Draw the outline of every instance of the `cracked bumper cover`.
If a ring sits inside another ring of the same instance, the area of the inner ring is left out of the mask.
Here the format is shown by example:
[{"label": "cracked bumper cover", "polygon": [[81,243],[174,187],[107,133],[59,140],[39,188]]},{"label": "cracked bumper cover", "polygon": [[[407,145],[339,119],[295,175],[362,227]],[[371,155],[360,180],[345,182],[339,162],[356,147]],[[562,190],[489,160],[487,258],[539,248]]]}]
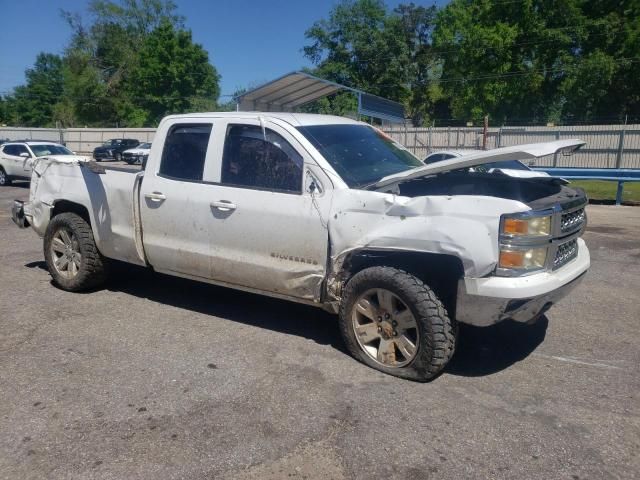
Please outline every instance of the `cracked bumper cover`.
[{"label": "cracked bumper cover", "polygon": [[459,282],[456,309],[456,319],[460,322],[476,326],[488,326],[507,319],[523,322],[533,321],[564,297],[582,281],[590,265],[589,252],[583,240],[578,238],[578,254],[576,258],[559,269],[521,277],[507,277],[465,278]]}]

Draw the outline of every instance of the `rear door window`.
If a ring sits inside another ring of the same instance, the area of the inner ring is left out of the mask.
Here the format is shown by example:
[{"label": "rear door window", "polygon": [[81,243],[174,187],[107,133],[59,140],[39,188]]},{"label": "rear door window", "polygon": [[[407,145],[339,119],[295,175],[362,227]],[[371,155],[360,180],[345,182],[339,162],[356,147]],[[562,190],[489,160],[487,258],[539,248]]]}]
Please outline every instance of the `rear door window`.
[{"label": "rear door window", "polygon": [[17,156],[18,155],[16,147],[16,145],[5,145],[3,149],[3,153],[7,155],[13,156]]},{"label": "rear door window", "polygon": [[160,175],[179,180],[202,181],[207,149],[212,128],[212,124],[180,124],[172,126],[166,137],[159,171]]},{"label": "rear door window", "polygon": [[303,158],[284,138],[272,130],[252,125],[228,125],[223,153],[221,183],[241,187],[290,193],[301,193],[302,189],[303,163]]},{"label": "rear door window", "polygon": [[6,147],[5,145],[3,152],[8,155],[17,156],[18,156],[23,153],[30,153],[24,145],[7,145]]}]

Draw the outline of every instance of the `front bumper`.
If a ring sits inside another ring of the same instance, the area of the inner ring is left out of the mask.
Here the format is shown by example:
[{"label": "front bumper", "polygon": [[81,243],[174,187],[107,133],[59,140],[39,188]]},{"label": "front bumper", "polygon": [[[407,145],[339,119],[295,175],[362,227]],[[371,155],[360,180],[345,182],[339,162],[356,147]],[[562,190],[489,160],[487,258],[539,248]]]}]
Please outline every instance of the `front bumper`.
[{"label": "front bumper", "polygon": [[578,256],[559,269],[526,276],[513,278],[492,276],[483,278],[466,278],[459,283],[456,307],[456,319],[461,322],[477,326],[488,326],[510,318],[519,322],[529,322],[536,319],[564,297],[581,282],[590,265],[589,252],[583,240],[578,238]]},{"label": "front bumper", "polygon": [[113,154],[112,154],[107,151],[94,151],[93,156],[94,159],[112,159],[114,158]]},{"label": "front bumper", "polygon": [[124,154],[123,153],[122,158],[125,162],[133,164],[141,164],[143,163],[146,156],[147,155],[139,154]]}]

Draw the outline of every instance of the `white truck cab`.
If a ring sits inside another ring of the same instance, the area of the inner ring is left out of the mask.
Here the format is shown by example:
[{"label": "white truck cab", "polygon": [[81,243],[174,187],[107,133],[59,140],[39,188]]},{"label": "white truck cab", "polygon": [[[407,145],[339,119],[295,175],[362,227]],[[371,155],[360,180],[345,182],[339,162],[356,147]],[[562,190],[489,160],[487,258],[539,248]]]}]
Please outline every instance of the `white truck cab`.
[{"label": "white truck cab", "polygon": [[352,355],[363,362],[388,374],[426,382],[442,371],[454,352],[458,321],[484,327],[506,319],[531,323],[581,281],[589,266],[589,251],[580,237],[586,225],[586,194],[557,178],[517,178],[469,168],[507,160],[526,160],[579,148],[584,141],[567,140],[486,151],[425,165],[402,146],[369,125],[341,117],[291,113],[227,112],[168,116],[159,125],[144,173],[106,167],[79,157],[74,161],[45,160],[34,166],[29,203],[15,202],[12,215],[18,226],[30,226],[44,238],[45,258],[55,284],[71,292],[92,288],[104,282],[109,258],[150,267],[160,272],[319,306],[339,314],[341,334]]}]

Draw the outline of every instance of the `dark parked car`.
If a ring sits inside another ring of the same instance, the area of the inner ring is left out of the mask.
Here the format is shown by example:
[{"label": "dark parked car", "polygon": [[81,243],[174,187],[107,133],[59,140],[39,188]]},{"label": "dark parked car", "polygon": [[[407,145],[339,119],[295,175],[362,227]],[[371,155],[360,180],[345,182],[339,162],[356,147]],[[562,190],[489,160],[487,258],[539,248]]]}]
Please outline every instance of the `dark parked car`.
[{"label": "dark parked car", "polygon": [[93,157],[97,162],[105,159],[114,159],[118,161],[122,159],[122,153],[126,150],[137,146],[141,143],[135,139],[110,139],[101,146],[94,148]]}]

